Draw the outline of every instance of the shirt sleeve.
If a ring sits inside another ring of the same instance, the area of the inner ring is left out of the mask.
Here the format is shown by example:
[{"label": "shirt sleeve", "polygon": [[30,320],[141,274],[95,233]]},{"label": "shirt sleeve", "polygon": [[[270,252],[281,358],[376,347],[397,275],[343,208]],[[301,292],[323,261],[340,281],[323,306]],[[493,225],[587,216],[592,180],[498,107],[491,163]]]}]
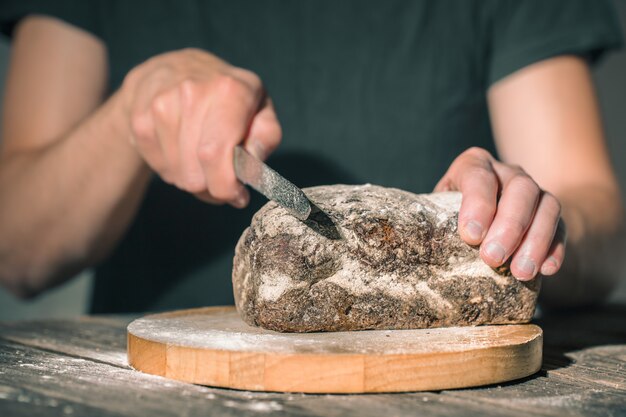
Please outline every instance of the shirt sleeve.
[{"label": "shirt sleeve", "polygon": [[101,27],[99,17],[100,2],[91,0],[87,1],[81,0],[0,0],[0,32],[6,36],[11,37],[17,24],[22,19],[30,15],[41,15],[56,18],[76,27],[86,31],[102,39]]},{"label": "shirt sleeve", "polygon": [[622,43],[622,34],[616,14],[609,0],[569,0],[565,1],[547,0],[497,0],[491,14],[489,59],[487,79],[489,85],[524,67],[539,61],[560,55],[571,54],[581,56],[594,63],[608,50],[620,47]]}]

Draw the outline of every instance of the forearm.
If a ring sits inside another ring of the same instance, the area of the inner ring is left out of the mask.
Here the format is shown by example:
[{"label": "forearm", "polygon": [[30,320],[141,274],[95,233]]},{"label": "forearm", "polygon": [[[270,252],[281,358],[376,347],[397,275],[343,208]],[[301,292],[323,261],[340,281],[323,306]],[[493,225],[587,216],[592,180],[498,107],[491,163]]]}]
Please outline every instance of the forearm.
[{"label": "forearm", "polygon": [[563,208],[562,217],[567,227],[567,249],[564,264],[557,276],[545,278],[541,295],[542,303],[549,307],[563,307],[587,305],[596,303],[606,299],[618,282],[624,269],[623,255],[625,246],[624,212],[618,190],[614,187],[591,187],[566,191],[558,194]]},{"label": "forearm", "polygon": [[144,163],[128,142],[129,130],[118,95],[114,96],[65,136],[46,147],[33,151],[4,155],[0,167],[0,280],[16,293],[27,296],[55,284],[102,256],[120,236],[132,218],[141,199],[150,174]]}]

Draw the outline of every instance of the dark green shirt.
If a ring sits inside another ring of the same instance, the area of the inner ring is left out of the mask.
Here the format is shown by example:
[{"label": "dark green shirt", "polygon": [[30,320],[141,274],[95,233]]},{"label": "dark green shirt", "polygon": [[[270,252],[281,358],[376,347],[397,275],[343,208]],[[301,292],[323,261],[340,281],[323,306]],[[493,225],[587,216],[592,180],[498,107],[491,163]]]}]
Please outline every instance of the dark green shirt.
[{"label": "dark green shirt", "polygon": [[[110,88],[115,90],[131,68],[157,53],[188,47],[205,48],[233,64],[259,73],[273,99],[284,131],[284,142],[268,163],[300,186],[340,183],[371,183],[428,193],[458,154],[472,145],[494,150],[485,93],[494,82],[531,63],[561,54],[577,54],[594,61],[603,51],[620,43],[620,32],[610,6],[602,0],[484,0],[291,1],[185,1],[81,1],[61,0],[45,2],[21,0],[4,4],[0,16],[6,34],[17,20],[30,12],[55,16],[95,34],[107,44],[110,63]],[[110,258],[97,267],[92,312],[117,312],[166,309],[232,303],[230,274],[235,243],[264,199],[255,196],[249,209],[241,211],[207,205],[155,178],[132,226]]]}]

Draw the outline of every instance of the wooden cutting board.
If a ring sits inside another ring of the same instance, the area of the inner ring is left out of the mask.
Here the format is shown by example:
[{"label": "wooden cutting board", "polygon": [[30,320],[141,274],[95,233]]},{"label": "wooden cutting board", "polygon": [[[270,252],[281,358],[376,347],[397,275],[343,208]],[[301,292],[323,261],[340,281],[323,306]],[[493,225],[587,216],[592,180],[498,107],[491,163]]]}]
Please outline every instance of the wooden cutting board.
[{"label": "wooden cutting board", "polygon": [[531,375],[540,369],[542,358],[542,330],[534,324],[406,330],[312,333],[279,333],[249,326],[242,321],[233,307],[210,307],[145,316],[128,325],[128,361],[133,368],[148,373],[197,384],[258,391],[302,392],[311,393],[352,393],[436,390],[476,386],[503,382]]}]

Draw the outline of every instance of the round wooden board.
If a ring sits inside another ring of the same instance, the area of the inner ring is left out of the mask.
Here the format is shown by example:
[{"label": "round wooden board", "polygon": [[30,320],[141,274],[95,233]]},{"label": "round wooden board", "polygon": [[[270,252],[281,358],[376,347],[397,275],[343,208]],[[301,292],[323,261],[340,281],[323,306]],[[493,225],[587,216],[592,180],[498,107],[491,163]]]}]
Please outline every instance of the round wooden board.
[{"label": "round wooden board", "polygon": [[233,307],[209,307],[147,316],[132,322],[128,327],[128,363],[137,370],[174,379],[198,384],[247,390],[318,393],[352,393],[436,390],[476,386],[503,382],[531,375],[540,369],[542,358],[542,330],[533,324],[407,330],[388,330],[317,333],[279,333],[249,326],[242,321]]}]

